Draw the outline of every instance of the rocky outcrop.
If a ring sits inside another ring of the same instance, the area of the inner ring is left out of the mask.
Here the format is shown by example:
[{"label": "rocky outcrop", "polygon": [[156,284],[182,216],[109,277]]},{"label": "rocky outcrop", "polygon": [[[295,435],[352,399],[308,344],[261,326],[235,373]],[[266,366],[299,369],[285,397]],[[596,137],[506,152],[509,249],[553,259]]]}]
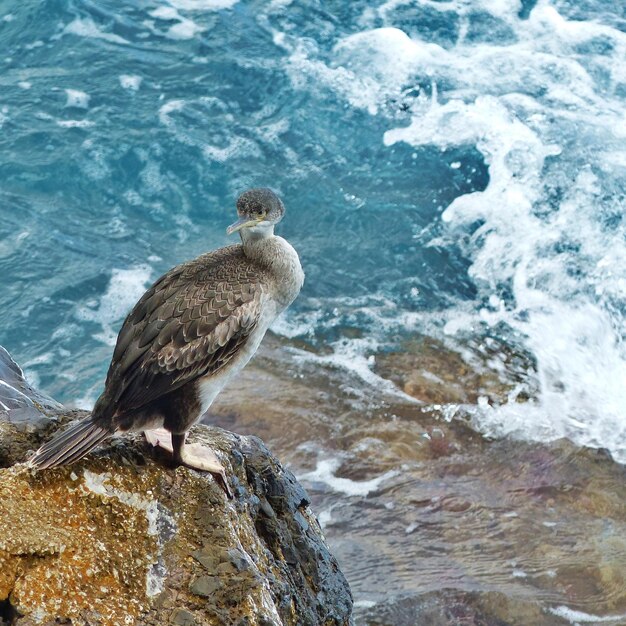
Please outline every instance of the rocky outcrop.
[{"label": "rocky outcrop", "polygon": [[335,625],[351,623],[352,599],[348,585],[324,540],[318,523],[310,508],[307,494],[289,471],[282,467],[258,438],[238,436],[220,429],[201,426],[192,430],[192,438],[213,446],[226,468],[234,499],[229,501],[211,476],[184,468],[170,469],[154,456],[140,436],[126,436],[114,439],[72,467],[36,472],[19,463],[59,427],[84,413],[64,410],[60,405],[30,388],[6,351],[0,351],[0,570],[0,623],[24,626],[59,623],[117,625],[127,624],[226,625]]}]

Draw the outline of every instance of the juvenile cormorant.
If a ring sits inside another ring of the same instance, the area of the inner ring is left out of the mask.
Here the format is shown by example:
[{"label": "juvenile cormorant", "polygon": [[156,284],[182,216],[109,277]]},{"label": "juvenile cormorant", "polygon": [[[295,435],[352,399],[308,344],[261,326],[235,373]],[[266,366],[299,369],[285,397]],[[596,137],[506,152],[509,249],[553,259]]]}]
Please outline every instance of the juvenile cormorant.
[{"label": "juvenile cormorant", "polygon": [[216,250],[173,268],[155,282],[141,298],[126,319],[119,334],[102,395],[97,400],[91,415],[44,444],[29,461],[30,466],[43,469],[69,464],[81,458],[105,439],[117,432],[144,430],[149,441],[171,451],[174,463],[209,471],[223,480],[223,486],[229,494],[222,467],[214,453],[205,446],[185,443],[186,433],[205,413],[221,390],[245,365],[255,353],[270,324],[296,298],[303,284],[304,276],[297,253],[287,241],[274,234],[274,227],[284,216],[284,204],[274,192],[266,188],[246,190],[237,200],[238,220],[227,229],[228,234],[240,232],[241,243]]}]

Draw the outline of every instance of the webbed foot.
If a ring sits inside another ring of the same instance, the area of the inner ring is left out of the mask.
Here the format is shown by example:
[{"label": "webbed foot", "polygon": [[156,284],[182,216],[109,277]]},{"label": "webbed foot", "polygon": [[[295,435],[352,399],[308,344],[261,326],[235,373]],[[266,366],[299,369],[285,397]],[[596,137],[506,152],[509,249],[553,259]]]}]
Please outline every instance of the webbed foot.
[{"label": "webbed foot", "polygon": [[[173,435],[164,428],[143,431],[147,441],[154,447],[160,447],[170,452],[174,463],[178,465],[183,465],[190,468],[211,473],[224,491],[229,499],[234,498],[227,482],[225,470],[214,451],[208,446],[198,443],[184,444],[185,435]],[[176,444],[177,450],[173,449]]]}]

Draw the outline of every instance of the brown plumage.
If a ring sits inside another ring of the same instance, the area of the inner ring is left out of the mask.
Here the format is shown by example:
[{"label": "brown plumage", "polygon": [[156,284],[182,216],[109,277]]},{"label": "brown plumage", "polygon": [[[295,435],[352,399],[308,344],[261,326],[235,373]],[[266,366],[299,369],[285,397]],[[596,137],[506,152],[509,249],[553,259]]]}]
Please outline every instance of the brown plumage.
[{"label": "brown plumage", "polygon": [[141,430],[162,426],[173,434],[174,459],[180,463],[185,433],[200,417],[229,378],[243,367],[255,351],[270,323],[296,296],[302,284],[303,276],[296,253],[287,242],[273,234],[273,227],[282,217],[284,208],[277,196],[267,189],[255,189],[245,193],[238,200],[239,221],[228,232],[241,231],[242,244],[225,247],[173,268],[153,284],[137,303],[124,322],[119,334],[102,395],[98,398],[91,416],[58,436],[40,448],[30,461],[31,466],[42,468],[52,467],[77,460],[116,431]]},{"label": "brown plumage", "polygon": [[95,419],[111,419],[114,425],[123,428],[123,423],[116,424],[117,419],[202,376],[216,373],[228,363],[250,335],[258,321],[268,280],[262,269],[250,263],[243,251],[243,245],[234,245],[204,255],[189,263],[174,268],[158,280],[142,297],[126,319],[120,332],[107,377],[106,389],[94,408]]}]

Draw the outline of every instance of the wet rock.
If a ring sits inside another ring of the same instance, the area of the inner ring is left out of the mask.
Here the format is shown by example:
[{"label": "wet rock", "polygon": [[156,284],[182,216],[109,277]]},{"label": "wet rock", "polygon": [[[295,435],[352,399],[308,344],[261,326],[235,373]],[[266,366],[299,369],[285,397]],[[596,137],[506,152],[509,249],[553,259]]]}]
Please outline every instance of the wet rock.
[{"label": "wet rock", "polygon": [[424,594],[416,598],[408,598],[387,601],[365,610],[362,617],[362,623],[367,626],[457,626],[466,624],[475,626],[567,626],[570,622],[554,615],[545,613],[531,601],[520,599],[512,599],[502,594],[493,592],[483,594],[443,590]]},{"label": "wet rock", "polygon": [[[468,354],[472,354],[475,362],[469,364],[459,351],[451,349],[432,337],[417,337],[404,345],[401,351],[380,354],[376,356],[376,371],[383,377],[393,381],[407,394],[425,403],[435,405],[476,403],[479,397],[487,398],[490,403],[503,403],[516,383],[527,380],[519,374],[533,367],[525,355],[512,352],[509,348],[492,340],[486,340],[482,346],[463,346]],[[525,401],[533,390],[526,389],[517,391],[517,401]],[[500,371],[507,370],[507,382],[503,382]]]},{"label": "wet rock", "polygon": [[[0,622],[21,625],[58,623],[115,625],[122,624],[211,624],[284,625],[350,624],[352,601],[349,587],[326,545],[303,488],[258,439],[202,426],[193,430],[193,438],[212,446],[223,462],[236,498],[230,502],[211,476],[185,468],[169,469],[156,460],[140,436],[126,436],[110,442],[72,467],[36,472],[19,463],[58,427],[84,414],[61,410],[55,402],[15,402],[0,414],[0,509]],[[5,353],[0,353],[0,368],[25,395],[29,390]],[[12,417],[19,410],[25,419],[18,423]]]},{"label": "wet rock", "polygon": [[[576,623],[626,625],[626,470],[603,451],[580,448],[569,441],[533,442],[510,438],[486,438],[476,431],[445,385],[431,389],[430,401],[415,402],[355,379],[351,373],[313,361],[286,362],[266,349],[247,371],[251,388],[259,375],[254,397],[238,393],[220,398],[224,423],[238,431],[253,432],[259,418],[265,422],[264,437],[299,471],[323,523],[324,532],[355,592],[355,619],[359,625],[424,626],[471,624],[491,626],[555,626]],[[512,380],[532,398],[532,390],[515,381],[516,371],[533,366],[524,356],[518,358],[491,343],[484,354],[487,362],[469,365],[436,340],[423,350],[429,367],[425,367],[415,342],[410,355],[376,355],[377,370],[402,385],[420,365],[449,383],[468,403],[482,395],[495,404],[512,395],[507,386]],[[269,521],[280,509],[280,493],[264,492],[257,505]],[[278,402],[277,390],[294,398],[299,410],[296,429],[291,429],[291,407]],[[505,366],[504,385],[497,373]]]},{"label": "wet rock", "polygon": [[0,379],[6,384],[0,385],[0,412],[5,414],[4,419],[8,419],[11,412],[11,420],[17,423],[32,421],[36,423],[45,409],[57,410],[62,408],[60,404],[30,386],[25,379],[21,369],[4,348],[0,345]]}]

